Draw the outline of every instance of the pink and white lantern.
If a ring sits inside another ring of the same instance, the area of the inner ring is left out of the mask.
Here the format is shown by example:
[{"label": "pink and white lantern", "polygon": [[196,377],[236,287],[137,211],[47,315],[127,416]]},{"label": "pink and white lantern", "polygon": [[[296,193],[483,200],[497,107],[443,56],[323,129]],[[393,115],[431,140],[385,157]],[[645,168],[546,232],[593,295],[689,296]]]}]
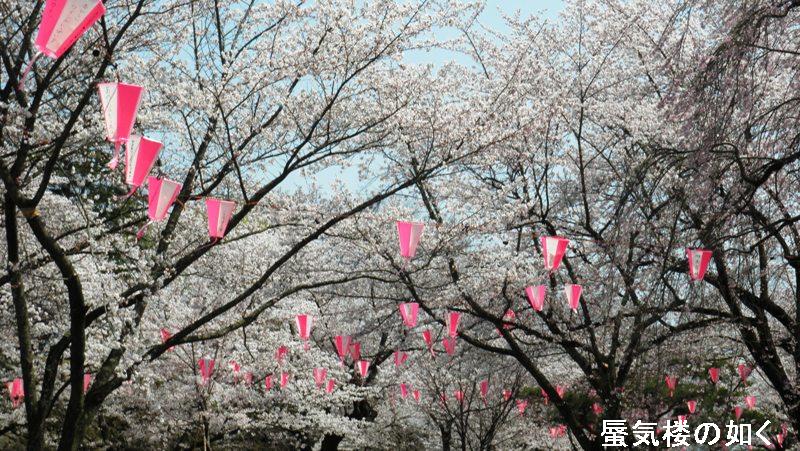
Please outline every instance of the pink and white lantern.
[{"label": "pink and white lantern", "polygon": [[504,318],[504,323],[503,327],[506,329],[510,329],[514,327],[514,323],[516,319],[516,313],[511,309],[507,309],[507,310],[504,315],[503,320]]},{"label": "pink and white lantern", "polygon": [[350,354],[351,358],[354,362],[360,360],[361,358],[361,344],[358,342],[351,342],[350,349]]},{"label": "pink and white lantern", "polygon": [[447,321],[448,335],[452,338],[456,338],[458,335],[458,327],[461,315],[462,314],[458,312],[452,311],[448,313]]},{"label": "pink and white lantern", "polygon": [[569,240],[565,238],[556,236],[545,236],[540,237],[540,241],[543,253],[545,269],[551,272],[557,270],[560,265],[569,243]]},{"label": "pink and white lantern", "polygon": [[313,376],[316,384],[318,388],[322,388],[325,382],[327,375],[327,369],[319,367],[313,369]]},{"label": "pink and white lantern", "polygon": [[400,389],[401,397],[402,399],[406,399],[408,395],[408,389],[406,384],[404,383],[400,383],[399,387]]},{"label": "pink and white lantern", "polygon": [[570,309],[574,312],[576,312],[579,305],[580,300],[582,292],[582,286],[575,284],[566,284],[564,289],[565,293]]},{"label": "pink and white lantern", "polygon": [[272,389],[273,383],[272,379],[272,375],[270,374],[265,377],[265,391],[269,391]]},{"label": "pink and white lantern", "polygon": [[687,400],[687,407],[690,414],[694,414],[696,411],[697,405],[697,401],[693,400],[689,400],[688,402]]},{"label": "pink and white lantern", "polygon": [[44,9],[37,36],[34,44],[37,50],[34,56],[28,63],[20,76],[19,89],[22,90],[28,73],[36,60],[41,55],[58,60],[105,12],[105,8],[101,0],[47,0]]},{"label": "pink and white lantern", "polygon": [[334,337],[334,344],[337,354],[340,358],[341,363],[343,366],[344,361],[347,356],[349,352],[351,337],[349,336],[338,335]]},{"label": "pink and white lantern", "polygon": [[718,368],[713,367],[708,369],[709,376],[713,384],[717,384],[719,380],[719,368]]},{"label": "pink and white lantern", "polygon": [[756,397],[751,395],[749,395],[745,397],[745,404],[749,410],[751,410],[755,408],[756,404]]},{"label": "pink and white lantern", "polygon": [[669,391],[669,396],[672,397],[676,388],[677,384],[677,378],[673,376],[666,376],[665,379],[665,384],[666,384]]},{"label": "pink and white lantern", "polygon": [[88,373],[85,373],[83,377],[83,390],[84,394],[87,393],[92,382],[92,375]]},{"label": "pink and white lantern", "polygon": [[146,178],[150,173],[158,157],[162,143],[139,135],[133,135],[126,141],[125,166],[125,181],[131,188],[127,196],[131,196],[144,182]]},{"label": "pink and white lantern", "polygon": [[203,358],[198,361],[198,365],[200,372],[202,383],[204,385],[208,383],[212,375],[215,363],[214,359]]},{"label": "pink and white lantern", "polygon": [[142,86],[116,82],[98,83],[98,88],[104,116],[106,129],[106,139],[114,144],[115,148],[112,160],[108,163],[108,167],[113,170],[118,166],[120,147],[123,142],[127,142],[130,138],[144,89]]},{"label": "pink and white lantern", "polygon": [[335,386],[335,380],[333,379],[329,379],[327,382],[325,390],[327,394],[331,394],[334,390]]},{"label": "pink and white lantern", "polygon": [[175,201],[182,187],[182,184],[166,179],[150,176],[148,179],[148,222],[138,231],[136,236],[138,240],[142,238],[147,227],[152,223],[162,221],[166,218],[167,212]]},{"label": "pink and white lantern", "polygon": [[235,385],[238,381],[239,375],[241,370],[241,366],[234,360],[230,360],[229,363],[229,367],[230,367],[232,371],[233,381]]},{"label": "pink and white lantern", "polygon": [[746,384],[749,377],[752,371],[752,368],[745,364],[739,364],[737,368],[737,371],[743,383]]},{"label": "pink and white lantern", "polygon": [[6,383],[7,388],[9,393],[9,397],[12,403],[12,407],[15,408],[19,407],[23,400],[25,395],[24,390],[23,380],[20,378],[16,378]]},{"label": "pink and white lantern", "polygon": [[525,292],[529,303],[534,310],[538,312],[542,311],[543,309],[544,302],[546,290],[546,285],[538,285],[536,286],[529,286],[525,288]]},{"label": "pink and white lantern", "polygon": [[362,379],[366,378],[368,374],[370,363],[369,361],[364,360],[360,360],[356,362],[356,367]]},{"label": "pink and white lantern", "polygon": [[[167,342],[171,337],[171,334],[168,329],[164,328],[160,328],[160,334],[162,342],[162,344]],[[174,345],[168,349],[168,351],[172,351],[174,349]]]},{"label": "pink and white lantern", "polygon": [[307,350],[309,349],[309,340],[311,331],[313,324],[313,317],[309,315],[305,314],[300,314],[296,316],[296,324],[299,336],[304,342],[304,349]]},{"label": "pink and white lantern", "polygon": [[221,240],[226,235],[227,227],[236,206],[236,202],[212,198],[205,198],[208,220],[208,231],[209,237],[215,241]]},{"label": "pink and white lantern", "polygon": [[407,262],[414,257],[424,229],[424,223],[401,221],[397,221],[396,225],[398,234],[401,255]]},{"label": "pink and white lantern", "polygon": [[447,354],[451,356],[455,354],[456,344],[456,339],[449,337],[443,337],[442,342],[443,346]]},{"label": "pink and white lantern", "polygon": [[285,389],[289,382],[290,378],[290,373],[286,372],[282,372],[280,376],[280,381],[279,381],[281,389]]},{"label": "pink and white lantern", "polygon": [[427,347],[431,354],[432,358],[435,358],[435,352],[433,348],[433,340],[432,335],[430,330],[425,330],[423,331],[422,332],[422,336],[425,343]]},{"label": "pink and white lantern", "polygon": [[394,351],[394,363],[396,368],[398,368],[407,360],[408,356],[409,355],[405,352],[401,351]]},{"label": "pink and white lantern", "polygon": [[284,345],[278,347],[276,351],[276,360],[279,365],[283,365],[285,358],[289,351],[288,347]]},{"label": "pink and white lantern", "polygon": [[703,280],[705,274],[712,256],[712,250],[687,248],[686,250],[689,268],[689,274],[691,279],[695,281],[699,281]]},{"label": "pink and white lantern", "polygon": [[408,327],[411,328],[415,327],[417,323],[419,304],[414,302],[410,302],[408,303],[400,303],[399,308],[400,314],[404,324]]},{"label": "pink and white lantern", "polygon": [[489,389],[489,381],[487,380],[481,380],[479,386],[480,392],[482,399],[486,399]]}]

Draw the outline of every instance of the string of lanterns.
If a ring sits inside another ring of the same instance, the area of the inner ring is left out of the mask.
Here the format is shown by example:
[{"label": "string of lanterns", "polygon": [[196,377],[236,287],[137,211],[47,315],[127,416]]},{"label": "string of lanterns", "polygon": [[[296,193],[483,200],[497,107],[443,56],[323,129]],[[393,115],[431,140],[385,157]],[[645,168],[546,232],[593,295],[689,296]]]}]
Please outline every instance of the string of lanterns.
[{"label": "string of lanterns", "polygon": [[[140,240],[151,223],[163,221],[182,189],[182,184],[168,179],[149,175],[164,145],[160,141],[132,133],[145,87],[119,82],[105,82],[97,84],[106,130],[106,139],[114,145],[113,155],[107,166],[114,171],[119,163],[121,146],[125,143],[124,180],[131,187],[126,197],[132,196],[146,180],[148,187],[148,222],[135,234]],[[55,59],[59,58],[107,11],[101,0],[47,0],[35,42],[36,52],[21,73],[18,89],[24,90],[24,82],[35,61],[42,55]],[[208,220],[208,236],[215,242],[222,239],[236,206],[235,201],[206,197],[205,202]],[[415,255],[424,229],[424,222],[396,221],[401,254],[406,266]],[[336,335],[334,339],[335,349],[343,365],[347,356],[351,357],[362,380],[368,378],[370,361],[361,359],[361,346],[348,336]],[[569,244],[569,239],[556,236],[542,236],[541,241],[545,269],[551,273],[558,269]],[[711,250],[686,248],[690,280],[702,281],[712,255]],[[448,355],[454,355],[460,317],[460,312],[450,311],[446,318],[447,335],[442,341]],[[544,306],[546,285],[525,287],[526,297],[534,311],[541,312]],[[419,308],[417,303],[409,302],[398,305],[402,323],[409,328],[416,328]],[[298,333],[307,351],[314,318],[305,313],[295,316]],[[16,378],[6,383],[13,408],[17,408],[25,397],[22,378]],[[327,368],[316,367],[311,370],[316,386],[330,393],[335,389],[335,379],[327,379]],[[564,288],[569,307],[576,312],[583,289],[581,285],[567,283]],[[202,384],[208,384],[214,371],[215,359],[202,358],[197,362]],[[432,357],[436,357],[431,330],[422,331],[423,340]],[[394,364],[399,368],[409,357],[404,351],[394,351]],[[554,438],[564,435],[567,427],[559,425],[550,428],[550,435]],[[739,365],[738,372],[745,385],[751,370],[747,365]],[[667,376],[665,380],[671,397],[677,385],[677,377]],[[488,379],[479,382],[481,395],[485,403],[489,388]],[[276,353],[276,359],[281,365],[289,349],[282,345]],[[291,375],[285,371],[280,374],[279,387],[286,388]],[[719,379],[719,368],[709,368],[709,376],[715,385]],[[744,401],[749,410],[755,408],[756,396],[747,396]],[[239,363],[231,361],[235,382],[241,370]],[[524,413],[528,401],[516,400],[519,413]],[[697,401],[691,400],[686,403],[691,415],[696,411]],[[167,329],[160,329],[161,339],[166,342],[172,336]],[[84,374],[84,391],[88,390],[91,383],[91,374]],[[399,384],[402,399],[408,396],[407,383]],[[272,389],[272,374],[265,377],[265,389]],[[243,380],[249,385],[253,382],[252,372],[247,372]],[[503,318],[513,322],[516,316],[510,309]],[[463,391],[457,390],[454,398],[463,402]],[[734,410],[737,419],[742,415],[742,408],[738,405]],[[602,406],[596,403],[592,406],[595,413],[602,412]],[[503,397],[507,402],[511,395],[510,390],[503,390]],[[420,390],[414,390],[411,395],[420,402]],[[441,394],[442,401],[446,402],[446,396]]]}]

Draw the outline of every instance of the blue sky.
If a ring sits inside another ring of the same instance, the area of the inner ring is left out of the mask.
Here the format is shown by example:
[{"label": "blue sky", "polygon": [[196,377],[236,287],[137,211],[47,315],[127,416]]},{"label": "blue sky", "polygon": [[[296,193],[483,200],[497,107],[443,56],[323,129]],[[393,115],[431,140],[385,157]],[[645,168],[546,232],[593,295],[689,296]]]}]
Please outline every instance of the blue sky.
[{"label": "blue sky", "polygon": [[[506,28],[502,14],[513,16],[518,10],[521,16],[540,15],[550,20],[558,20],[558,16],[564,6],[564,0],[487,0],[485,9],[479,18],[480,22],[484,27],[503,32]],[[328,190],[333,182],[342,181],[350,190],[357,189],[363,184],[358,179],[357,171],[353,169],[347,169],[343,171],[337,167],[332,167],[318,173],[313,178],[322,190]],[[418,64],[431,64],[438,66],[447,61],[454,59],[466,64],[471,63],[466,57],[444,50],[432,50],[423,52],[414,52],[407,57],[410,62]],[[308,188],[312,182],[299,176],[292,176],[287,181],[289,187],[303,187]],[[455,36],[454,30],[443,30],[444,38]]]}]

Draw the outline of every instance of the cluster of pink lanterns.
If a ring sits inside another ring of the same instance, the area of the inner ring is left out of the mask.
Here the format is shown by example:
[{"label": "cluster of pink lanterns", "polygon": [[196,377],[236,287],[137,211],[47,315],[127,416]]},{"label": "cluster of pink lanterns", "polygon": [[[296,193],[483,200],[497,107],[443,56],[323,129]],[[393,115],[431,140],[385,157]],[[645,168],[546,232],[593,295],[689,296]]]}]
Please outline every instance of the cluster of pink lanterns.
[{"label": "cluster of pink lanterns", "polygon": [[[749,377],[752,371],[751,367],[741,362],[737,367],[737,373],[742,384],[746,386]],[[664,380],[670,397],[673,397],[678,383],[678,378],[675,376],[667,375]],[[720,369],[716,367],[710,367],[708,371],[709,378],[712,384],[718,384],[720,377]],[[756,397],[752,395],[747,395],[744,399],[744,403],[748,410],[755,409],[756,403]],[[698,404],[696,400],[688,400],[686,403],[689,414],[695,414]],[[734,415],[737,421],[740,419],[745,409],[739,405],[734,408]],[[702,278],[702,274],[699,276]]]},{"label": "cluster of pink lanterns", "polygon": [[[180,193],[182,187],[180,183],[165,178],[150,176],[163,144],[144,136],[132,134],[144,90],[142,86],[119,82],[102,82],[97,85],[104,120],[107,140],[114,144],[114,152],[108,167],[113,170],[119,165],[121,145],[126,144],[124,182],[130,186],[129,197],[146,181],[148,185],[148,222],[136,234],[140,240],[149,224],[162,221]],[[20,78],[20,86],[24,87],[24,81],[35,60],[42,54],[52,58],[59,58],[90,27],[104,14],[105,8],[101,0],[47,0],[35,44],[37,51]],[[223,238],[229,221],[235,208],[235,202],[213,198],[206,198],[206,207],[208,219],[208,236],[215,242]]]},{"label": "cluster of pink lanterns", "polygon": [[[137,233],[137,239],[141,238],[149,224],[162,221],[180,193],[182,185],[171,180],[150,175],[162,147],[162,143],[144,136],[132,134],[144,90],[142,86],[117,82],[98,83],[98,88],[106,129],[106,139],[114,144],[114,154],[108,165],[113,171],[118,166],[121,144],[126,144],[124,180],[130,186],[129,197],[147,180],[148,186],[148,222]],[[47,0],[35,42],[36,52],[21,75],[19,86],[23,90],[25,80],[36,59],[42,54],[53,59],[60,58],[88,28],[92,26],[106,11],[101,0]],[[222,239],[236,206],[235,202],[213,198],[205,198],[208,221],[208,235],[214,241]],[[397,221],[397,229],[400,245],[400,253],[406,264],[415,256],[425,225],[418,222]],[[545,269],[551,272],[558,270],[570,240],[557,236],[540,237]],[[370,363],[360,358],[360,344],[351,342],[350,337],[340,335],[334,338],[335,347],[343,365],[347,355],[352,357],[355,368],[364,380],[368,376]],[[712,255],[710,250],[687,248],[690,279],[698,282],[703,279]],[[447,354],[454,355],[460,317],[460,312],[450,311],[446,319],[447,335],[441,342]],[[543,310],[546,291],[545,284],[525,287],[525,293],[531,308],[539,313]],[[416,327],[419,307],[417,303],[410,302],[399,305],[401,319],[408,328]],[[298,332],[307,350],[314,319],[310,315],[302,314],[295,317]],[[17,378],[6,383],[13,408],[20,405],[25,396],[22,378]],[[580,304],[582,285],[566,284],[563,289],[570,309],[575,312]],[[313,368],[312,375],[317,386],[331,393],[335,386],[335,380],[327,379],[326,368]],[[197,362],[203,384],[209,384],[216,361],[204,358]],[[435,357],[433,337],[430,330],[423,330],[422,336],[428,351]],[[742,364],[737,369],[742,382],[746,383],[752,368]],[[665,382],[672,397],[677,384],[677,377],[667,375]],[[401,366],[409,356],[404,352],[395,350],[395,366]],[[560,425],[550,429],[550,435],[554,438],[564,435],[567,427]],[[508,309],[504,317],[506,328],[510,327],[517,314]],[[276,359],[281,365],[289,349],[282,345],[276,353]],[[719,368],[709,368],[709,377],[715,385],[719,379]],[[282,389],[289,383],[290,373],[281,372],[279,382]],[[230,361],[236,383],[242,368],[235,361]],[[744,402],[748,409],[755,408],[756,396],[747,395]],[[485,399],[488,392],[488,380],[480,382],[481,397]],[[91,374],[84,374],[83,391],[88,390],[92,379]],[[695,414],[698,402],[691,400],[686,403],[690,414]],[[517,405],[520,414],[524,413],[527,402],[519,399]],[[171,336],[168,330],[160,329],[162,341],[167,341]],[[272,374],[265,377],[266,390],[272,389]],[[406,399],[408,391],[406,384],[400,384],[401,396]],[[246,372],[244,379],[249,386],[253,379],[252,372]],[[743,409],[739,405],[734,410],[737,419],[741,416]],[[463,391],[455,391],[455,398],[463,401]],[[596,403],[592,406],[595,413],[602,412],[602,407]],[[416,389],[412,394],[418,402],[421,394]],[[510,396],[510,391],[504,390],[506,401]],[[557,387],[558,395],[562,397],[562,387]],[[543,391],[546,404],[549,399]]]}]

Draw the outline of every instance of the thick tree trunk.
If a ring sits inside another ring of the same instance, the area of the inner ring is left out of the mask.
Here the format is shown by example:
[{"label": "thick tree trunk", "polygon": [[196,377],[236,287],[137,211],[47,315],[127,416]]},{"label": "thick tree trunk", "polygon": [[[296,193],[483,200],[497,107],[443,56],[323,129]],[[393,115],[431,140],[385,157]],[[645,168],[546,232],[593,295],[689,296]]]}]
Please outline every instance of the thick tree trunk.
[{"label": "thick tree trunk", "polygon": [[450,451],[451,447],[451,429],[449,425],[440,425],[439,427],[440,431],[442,448],[442,451]]}]

